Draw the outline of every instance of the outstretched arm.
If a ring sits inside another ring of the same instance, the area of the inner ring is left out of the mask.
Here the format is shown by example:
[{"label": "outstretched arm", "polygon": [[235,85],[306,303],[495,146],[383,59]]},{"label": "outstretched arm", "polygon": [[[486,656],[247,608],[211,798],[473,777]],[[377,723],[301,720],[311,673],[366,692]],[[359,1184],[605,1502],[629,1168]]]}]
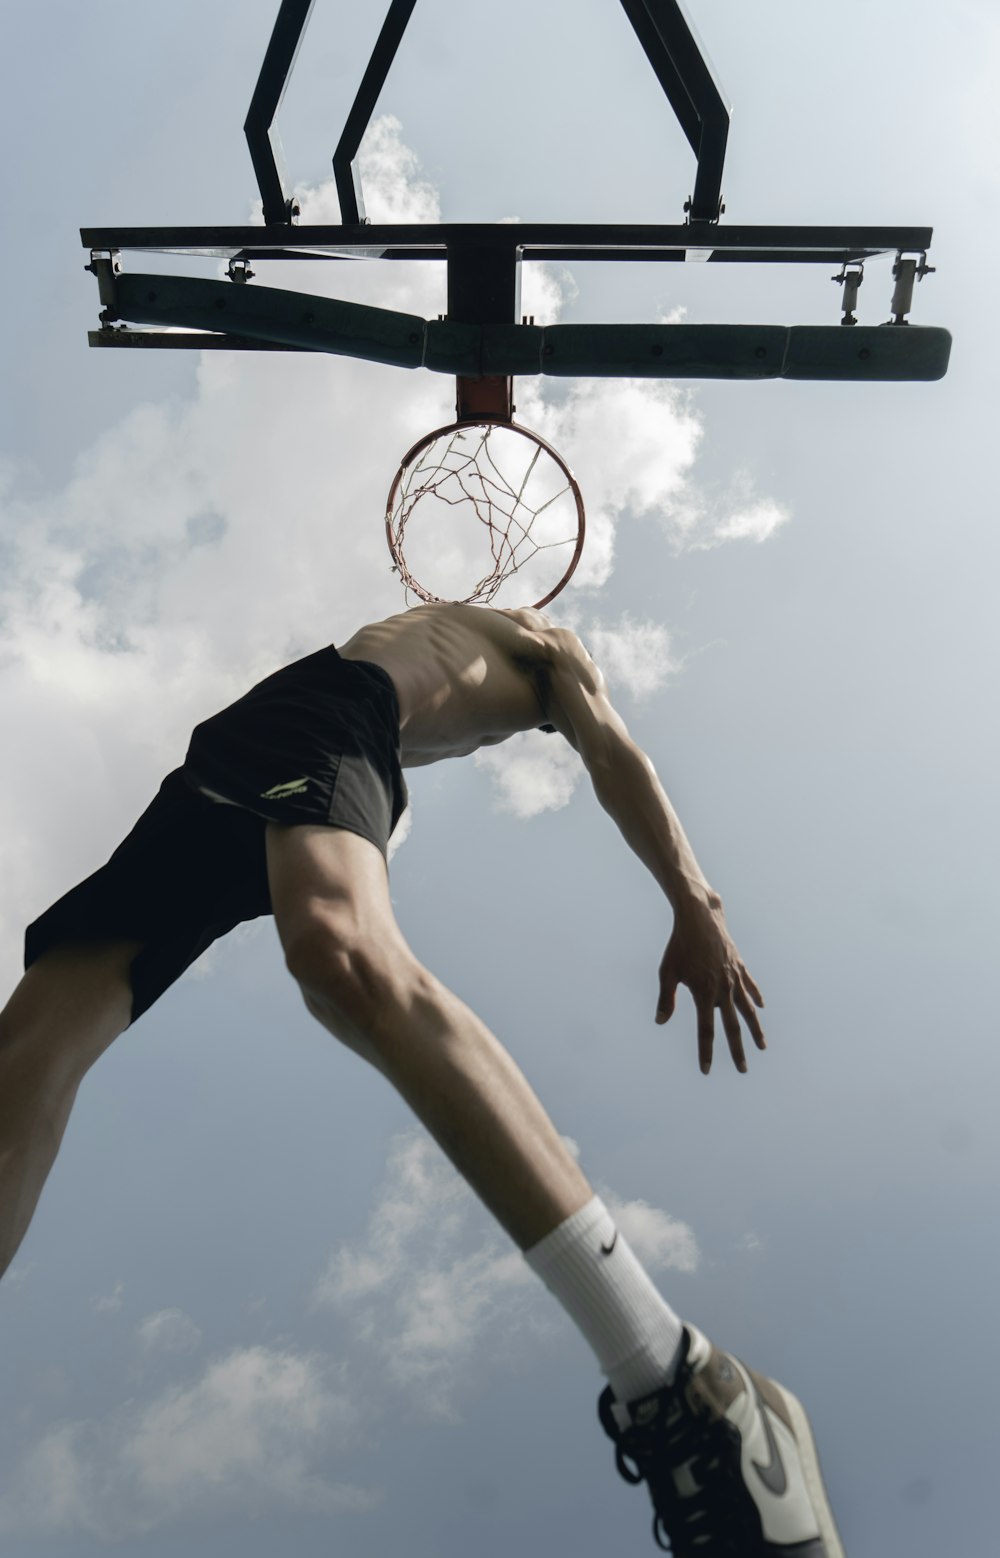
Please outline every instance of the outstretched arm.
[{"label": "outstretched arm", "polygon": [[714,1039],[715,1011],[718,1007],[732,1057],[739,1071],[747,1070],[740,1021],[741,1016],[759,1049],[767,1047],[756,1010],[764,1000],[739,955],[726,926],[721,900],[708,883],[649,758],[635,743],[608,699],[602,675],[574,634],[558,629],[551,633],[546,705],[547,718],[573,745],[585,763],[599,801],[618,826],[627,843],[648,868],[673,906],[674,928],[660,967],[660,987],[656,1021],[664,1024],[674,1012],[678,984],[689,987],[697,1010],[699,1059],[704,1074],[710,1070]]}]

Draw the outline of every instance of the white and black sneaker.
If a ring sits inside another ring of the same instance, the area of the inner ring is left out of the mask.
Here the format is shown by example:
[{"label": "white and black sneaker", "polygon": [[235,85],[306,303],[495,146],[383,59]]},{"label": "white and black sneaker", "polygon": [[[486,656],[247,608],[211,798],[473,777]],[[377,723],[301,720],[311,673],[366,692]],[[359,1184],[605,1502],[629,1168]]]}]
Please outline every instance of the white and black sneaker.
[{"label": "white and black sneaker", "polygon": [[714,1347],[696,1328],[686,1325],[682,1359],[673,1385],[626,1405],[616,1401],[609,1386],[602,1394],[598,1407],[601,1424],[616,1445],[616,1465],[628,1483],[647,1482],[655,1511],[653,1534],[659,1548],[683,1558],[845,1558],[822,1480],[816,1448],[804,1408],[787,1390]]}]

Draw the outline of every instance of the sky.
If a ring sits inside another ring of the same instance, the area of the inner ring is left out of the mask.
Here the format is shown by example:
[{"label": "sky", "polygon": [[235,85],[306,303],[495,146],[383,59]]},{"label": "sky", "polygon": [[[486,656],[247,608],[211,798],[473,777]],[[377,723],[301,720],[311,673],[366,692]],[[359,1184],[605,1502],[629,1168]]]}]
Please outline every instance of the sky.
[{"label": "sky", "polygon": [[[689,998],[666,1029],[652,1022],[670,910],[601,811],[570,749],[540,735],[417,773],[390,871],[395,912],[418,956],[478,1011],[509,1047],[674,1309],[806,1403],[850,1558],[992,1551],[995,1412],[987,1357],[997,1283],[996,738],[996,334],[987,266],[997,246],[1000,20],[986,0],[920,8],[882,0],[849,14],[797,0],[690,0],[689,10],[735,110],[724,184],[728,222],[932,224],[934,273],[918,286],[912,319],[953,331],[950,374],[935,385],[517,383],[519,418],[559,446],[584,488],[590,535],[579,573],[551,611],[589,644],[632,733],[654,760],[765,998],[769,1048],[739,1077],[723,1052],[702,1078]],[[588,1348],[390,1088],[307,1016],[266,920],[217,944],[87,1076],[35,1221],[0,1292],[0,1546],[9,1558],[297,1554],[580,1555],[651,1552],[647,1498],[619,1480],[595,1412],[602,1381]],[[99,301],[78,236],[82,224],[244,223],[260,212],[241,127],[276,10],[275,0],[128,7],[57,3],[2,12],[5,353],[0,443],[1,978],[17,983],[24,925],[108,855],[184,751],[191,727],[276,666],[406,605],[384,549],[384,499],[401,453],[449,412],[450,381],[428,373],[289,354],[89,352]],[[368,212],[381,220],[680,220],[693,160],[619,8],[609,0],[512,0],[504,7],[420,0],[364,149]],[[523,306],[540,320],[836,323],[839,295],[824,267],[525,266]],[[338,220],[328,164],[383,11],[318,0],[280,121],[305,220]],[[438,266],[296,266],[293,285],[434,317],[445,305]],[[886,319],[892,285],[886,261],[867,267],[858,313],[865,324]],[[218,275],[216,263],[126,257],[126,266]]]}]

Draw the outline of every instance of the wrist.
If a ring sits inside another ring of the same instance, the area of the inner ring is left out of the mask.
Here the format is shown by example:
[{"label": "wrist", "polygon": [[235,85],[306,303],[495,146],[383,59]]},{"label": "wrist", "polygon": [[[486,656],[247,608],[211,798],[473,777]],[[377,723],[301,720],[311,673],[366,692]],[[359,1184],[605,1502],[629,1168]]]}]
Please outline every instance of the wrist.
[{"label": "wrist", "polygon": [[714,913],[721,911],[722,901],[720,896],[701,873],[685,873],[678,874],[667,890],[667,895],[676,916],[682,916],[688,912],[708,911]]}]

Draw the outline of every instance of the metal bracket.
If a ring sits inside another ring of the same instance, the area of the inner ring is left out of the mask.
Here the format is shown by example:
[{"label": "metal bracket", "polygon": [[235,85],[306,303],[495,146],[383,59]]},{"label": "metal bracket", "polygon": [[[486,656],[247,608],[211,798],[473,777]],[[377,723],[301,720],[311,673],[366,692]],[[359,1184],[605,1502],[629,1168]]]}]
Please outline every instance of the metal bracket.
[{"label": "metal bracket", "polygon": [[831,279],[843,288],[842,306],[843,316],[841,324],[845,326],[855,326],[858,322],[854,311],[857,305],[858,292],[864,278],[864,263],[853,263],[845,262],[839,274],[834,275]]},{"label": "metal bracket", "polygon": [[240,256],[235,256],[230,259],[227,271],[230,280],[237,284],[245,284],[257,274],[250,268],[249,260]]},{"label": "metal bracket", "polygon": [[922,251],[918,258],[904,256],[902,252],[898,253],[892,272],[895,282],[890,308],[892,316],[891,320],[886,322],[896,326],[906,326],[909,322],[906,317],[912,307],[914,282],[922,280],[925,275],[934,273],[937,268],[928,266],[926,262],[926,251]]},{"label": "metal bracket", "polygon": [[107,324],[119,317],[117,311],[117,291],[114,279],[122,272],[118,249],[91,250],[90,263],[85,266],[85,270],[97,278],[101,303],[106,306],[100,315],[102,323]]}]

